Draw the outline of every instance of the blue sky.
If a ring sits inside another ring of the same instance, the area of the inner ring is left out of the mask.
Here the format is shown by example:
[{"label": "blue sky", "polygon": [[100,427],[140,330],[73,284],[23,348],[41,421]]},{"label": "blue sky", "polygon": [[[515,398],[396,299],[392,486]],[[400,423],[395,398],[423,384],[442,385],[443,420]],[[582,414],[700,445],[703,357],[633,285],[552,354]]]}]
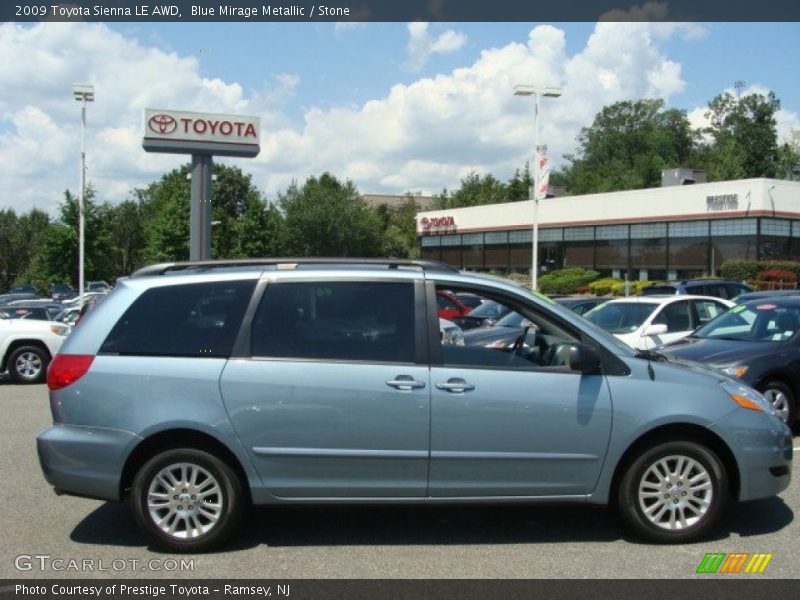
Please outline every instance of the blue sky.
[{"label": "blue sky", "polygon": [[800,24],[740,23],[687,24],[653,23],[369,23],[345,26],[328,23],[166,23],[80,24],[0,24],[0,130],[0,173],[7,189],[0,203],[24,211],[33,206],[54,212],[64,189],[77,187],[77,145],[79,110],[69,92],[72,82],[94,82],[98,99],[89,108],[88,152],[89,176],[101,198],[116,202],[180,164],[185,157],[145,154],[141,149],[141,114],[145,107],[255,114],[262,118],[262,151],[257,159],[236,161],[272,200],[292,181],[327,171],[353,180],[362,193],[435,192],[455,186],[470,171],[490,172],[505,180],[532,155],[532,105],[511,93],[515,83],[562,86],[563,97],[543,103],[542,134],[555,164],[575,149],[575,136],[605,104],[624,99],[660,96],[670,106],[685,109],[696,126],[702,126],[706,103],[738,80],[746,81],[745,93],[775,91],[784,106],[778,117],[782,137],[800,128],[800,78],[796,73],[796,57],[800,55]]},{"label": "blue sky", "polygon": [[[361,103],[384,94],[392,85],[447,72],[474,61],[483,49],[504,46],[513,41],[524,41],[532,27],[532,23],[431,23],[433,32],[454,28],[468,36],[468,42],[458,52],[435,56],[419,71],[405,68],[408,31],[405,23],[371,23],[341,32],[328,23],[253,24],[249,23],[215,24],[162,23],[145,27],[129,24],[111,27],[164,48],[200,57],[202,75],[239,81],[256,90],[268,82],[267,73],[284,70],[299,74],[303,83],[298,92],[297,116],[302,116],[302,108],[315,104]],[[672,106],[688,109],[707,101],[737,80],[771,87],[787,107],[800,108],[800,78],[795,69],[800,50],[800,26],[796,23],[702,23],[706,33],[700,40],[671,39],[664,46],[670,58],[681,63],[688,84],[685,91],[669,98]],[[566,32],[567,52],[573,54],[584,46],[594,27],[594,23],[552,23]]]}]

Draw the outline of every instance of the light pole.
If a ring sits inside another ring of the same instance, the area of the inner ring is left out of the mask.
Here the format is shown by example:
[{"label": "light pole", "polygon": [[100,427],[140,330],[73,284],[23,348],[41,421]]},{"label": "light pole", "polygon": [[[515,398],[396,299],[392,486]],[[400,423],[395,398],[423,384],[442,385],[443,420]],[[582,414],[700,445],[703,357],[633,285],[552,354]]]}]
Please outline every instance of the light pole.
[{"label": "light pole", "polygon": [[80,155],[80,181],[79,204],[79,276],[78,280],[79,290],[79,303],[81,307],[83,306],[84,294],[84,261],[85,247],[84,240],[85,236],[84,215],[85,185],[86,166],[85,165],[85,144],[86,110],[87,103],[94,101],[94,89],[92,84],[73,84],[73,92],[75,100],[82,103],[81,112],[81,131],[80,142],[81,146]]},{"label": "light pole", "polygon": [[514,90],[514,95],[521,96],[534,96],[534,178],[533,185],[529,189],[529,200],[533,200],[532,248],[531,286],[533,291],[537,291],[538,281],[538,214],[540,166],[539,161],[539,123],[540,101],[541,96],[555,98],[562,95],[561,89],[554,87],[540,87],[529,85],[515,85]]}]

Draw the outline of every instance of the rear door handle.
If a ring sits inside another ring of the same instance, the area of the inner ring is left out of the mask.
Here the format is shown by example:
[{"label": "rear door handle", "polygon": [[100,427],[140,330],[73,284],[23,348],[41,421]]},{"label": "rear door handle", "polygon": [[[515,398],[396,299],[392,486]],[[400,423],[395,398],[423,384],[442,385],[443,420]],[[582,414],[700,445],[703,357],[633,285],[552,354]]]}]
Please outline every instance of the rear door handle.
[{"label": "rear door handle", "polygon": [[436,388],[442,390],[452,393],[461,393],[474,390],[475,386],[466,382],[465,380],[457,378],[452,378],[446,382],[436,384]]},{"label": "rear door handle", "polygon": [[398,375],[392,380],[387,380],[385,383],[390,386],[403,391],[409,391],[413,389],[418,389],[426,387],[426,382],[415,380],[412,376],[406,375]]}]

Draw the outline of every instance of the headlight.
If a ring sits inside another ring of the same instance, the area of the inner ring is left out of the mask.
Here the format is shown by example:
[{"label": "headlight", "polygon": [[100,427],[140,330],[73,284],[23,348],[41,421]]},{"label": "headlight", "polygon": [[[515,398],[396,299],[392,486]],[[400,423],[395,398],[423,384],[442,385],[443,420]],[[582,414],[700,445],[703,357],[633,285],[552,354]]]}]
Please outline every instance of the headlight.
[{"label": "headlight", "polygon": [[737,378],[743,378],[748,370],[748,366],[744,365],[740,365],[738,366],[732,366],[726,367],[719,369],[724,373],[730,375]]},{"label": "headlight", "polygon": [[462,329],[455,327],[443,330],[442,339],[442,345],[457,345],[464,346],[464,338],[463,334]]},{"label": "headlight", "polygon": [[762,411],[768,414],[772,415],[776,414],[774,407],[766,399],[762,394],[747,386],[728,381],[719,383],[735,403],[746,409],[757,411]]},{"label": "headlight", "polygon": [[70,329],[68,326],[57,324],[51,324],[50,327],[51,332],[60,335],[65,336],[69,333]]}]

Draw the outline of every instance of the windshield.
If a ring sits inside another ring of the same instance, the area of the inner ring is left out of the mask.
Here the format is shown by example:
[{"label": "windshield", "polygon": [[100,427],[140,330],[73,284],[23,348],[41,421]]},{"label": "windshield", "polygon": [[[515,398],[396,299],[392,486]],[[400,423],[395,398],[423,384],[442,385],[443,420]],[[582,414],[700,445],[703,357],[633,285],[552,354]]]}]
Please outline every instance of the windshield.
[{"label": "windshield", "polygon": [[611,302],[599,306],[588,312],[583,316],[589,321],[611,333],[618,334],[629,333],[638,329],[657,307],[657,304],[632,302]]},{"label": "windshield", "polygon": [[748,306],[738,305],[699,329],[694,333],[695,337],[711,339],[722,339],[773,342],[785,341],[792,337],[800,327],[800,307],[782,307],[768,302],[752,304]]},{"label": "windshield", "polygon": [[506,315],[497,321],[495,325],[499,327],[503,327],[518,328],[522,327],[522,323],[525,318],[524,316],[516,312],[511,312]]},{"label": "windshield", "polygon": [[508,312],[508,308],[497,302],[490,300],[472,310],[469,314],[470,317],[477,317],[482,318],[497,319]]}]

